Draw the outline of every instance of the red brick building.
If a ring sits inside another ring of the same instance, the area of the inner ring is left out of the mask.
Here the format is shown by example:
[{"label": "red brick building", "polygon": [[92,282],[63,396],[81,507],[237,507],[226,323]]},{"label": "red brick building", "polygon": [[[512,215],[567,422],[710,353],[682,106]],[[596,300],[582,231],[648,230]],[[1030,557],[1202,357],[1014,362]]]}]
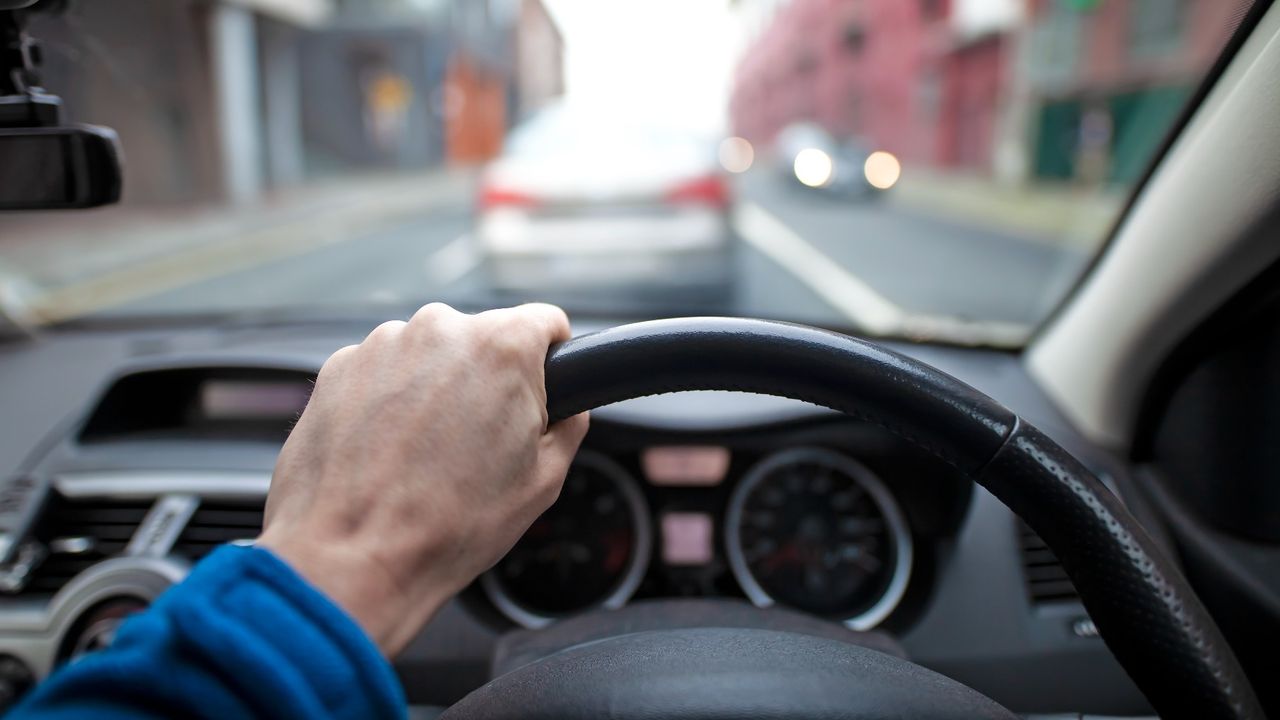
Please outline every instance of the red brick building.
[{"label": "red brick building", "polygon": [[779,130],[792,122],[812,119],[839,137],[857,138],[876,148],[890,150],[912,164],[999,174],[1005,178],[1067,180],[1100,183],[1131,180],[1139,173],[1171,121],[1225,41],[1246,2],[1242,0],[738,0],[734,5],[757,20],[736,75],[730,114],[734,130],[754,142],[768,144]]},{"label": "red brick building", "polygon": [[936,165],[973,169],[987,169],[994,157],[994,143],[998,132],[1001,105],[1004,100],[1011,44],[1004,35],[985,35],[970,42],[959,43],[941,58],[938,66],[942,81],[941,100],[937,109],[933,158]]},{"label": "red brick building", "polygon": [[911,160],[934,162],[938,139],[932,131],[941,96],[941,79],[937,61],[945,49],[948,0],[921,2],[914,0],[793,0],[780,4],[758,36],[752,40],[737,71],[731,103],[731,118],[735,131],[756,143],[769,143],[777,132],[792,122],[813,119],[838,136],[858,138]]}]

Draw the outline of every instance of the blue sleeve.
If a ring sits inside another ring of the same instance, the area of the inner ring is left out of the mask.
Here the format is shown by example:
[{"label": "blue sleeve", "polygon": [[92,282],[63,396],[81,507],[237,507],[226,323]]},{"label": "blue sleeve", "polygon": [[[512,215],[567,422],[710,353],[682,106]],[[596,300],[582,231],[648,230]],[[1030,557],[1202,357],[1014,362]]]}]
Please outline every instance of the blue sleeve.
[{"label": "blue sleeve", "polygon": [[8,717],[18,720],[40,720],[70,718],[405,718],[406,706],[402,690],[388,662],[353,620],[278,558],[264,549],[225,546],[200,563],[186,580],[162,595],[150,609],[123,623],[112,646],[54,672]]}]

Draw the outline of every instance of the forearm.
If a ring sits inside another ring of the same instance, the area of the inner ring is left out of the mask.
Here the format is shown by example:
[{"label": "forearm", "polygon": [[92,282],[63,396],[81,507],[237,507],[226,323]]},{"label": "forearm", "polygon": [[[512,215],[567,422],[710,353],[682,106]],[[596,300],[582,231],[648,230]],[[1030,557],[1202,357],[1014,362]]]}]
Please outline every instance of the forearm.
[{"label": "forearm", "polygon": [[18,718],[150,718],[195,717],[350,718],[404,717],[404,696],[388,663],[352,619],[269,552],[261,549],[224,548],[199,565],[186,581],[163,595],[150,610],[127,621],[113,646],[55,672],[9,717]]}]

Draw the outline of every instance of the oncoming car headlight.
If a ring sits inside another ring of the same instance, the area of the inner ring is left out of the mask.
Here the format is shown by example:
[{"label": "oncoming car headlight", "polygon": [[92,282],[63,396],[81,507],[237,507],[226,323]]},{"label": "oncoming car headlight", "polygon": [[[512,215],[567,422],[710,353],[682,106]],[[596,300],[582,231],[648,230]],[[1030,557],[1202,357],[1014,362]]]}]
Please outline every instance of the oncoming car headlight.
[{"label": "oncoming car headlight", "polygon": [[886,151],[877,151],[870,154],[864,163],[864,175],[868,183],[873,187],[880,190],[887,190],[896,184],[901,175],[901,165],[897,157]]},{"label": "oncoming car headlight", "polygon": [[816,188],[826,186],[831,180],[834,173],[834,164],[831,157],[825,151],[815,148],[806,148],[797,153],[793,162],[793,170],[796,177],[801,183],[807,186]]}]

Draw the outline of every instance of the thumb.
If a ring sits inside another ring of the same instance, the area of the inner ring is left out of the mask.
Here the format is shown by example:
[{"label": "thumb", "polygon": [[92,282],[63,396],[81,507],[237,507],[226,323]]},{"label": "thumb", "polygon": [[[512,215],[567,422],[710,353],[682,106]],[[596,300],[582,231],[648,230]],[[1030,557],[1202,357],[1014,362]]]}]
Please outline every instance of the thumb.
[{"label": "thumb", "polygon": [[589,427],[589,413],[584,412],[552,424],[541,438],[541,468],[544,473],[553,474],[558,480],[562,481]]}]

